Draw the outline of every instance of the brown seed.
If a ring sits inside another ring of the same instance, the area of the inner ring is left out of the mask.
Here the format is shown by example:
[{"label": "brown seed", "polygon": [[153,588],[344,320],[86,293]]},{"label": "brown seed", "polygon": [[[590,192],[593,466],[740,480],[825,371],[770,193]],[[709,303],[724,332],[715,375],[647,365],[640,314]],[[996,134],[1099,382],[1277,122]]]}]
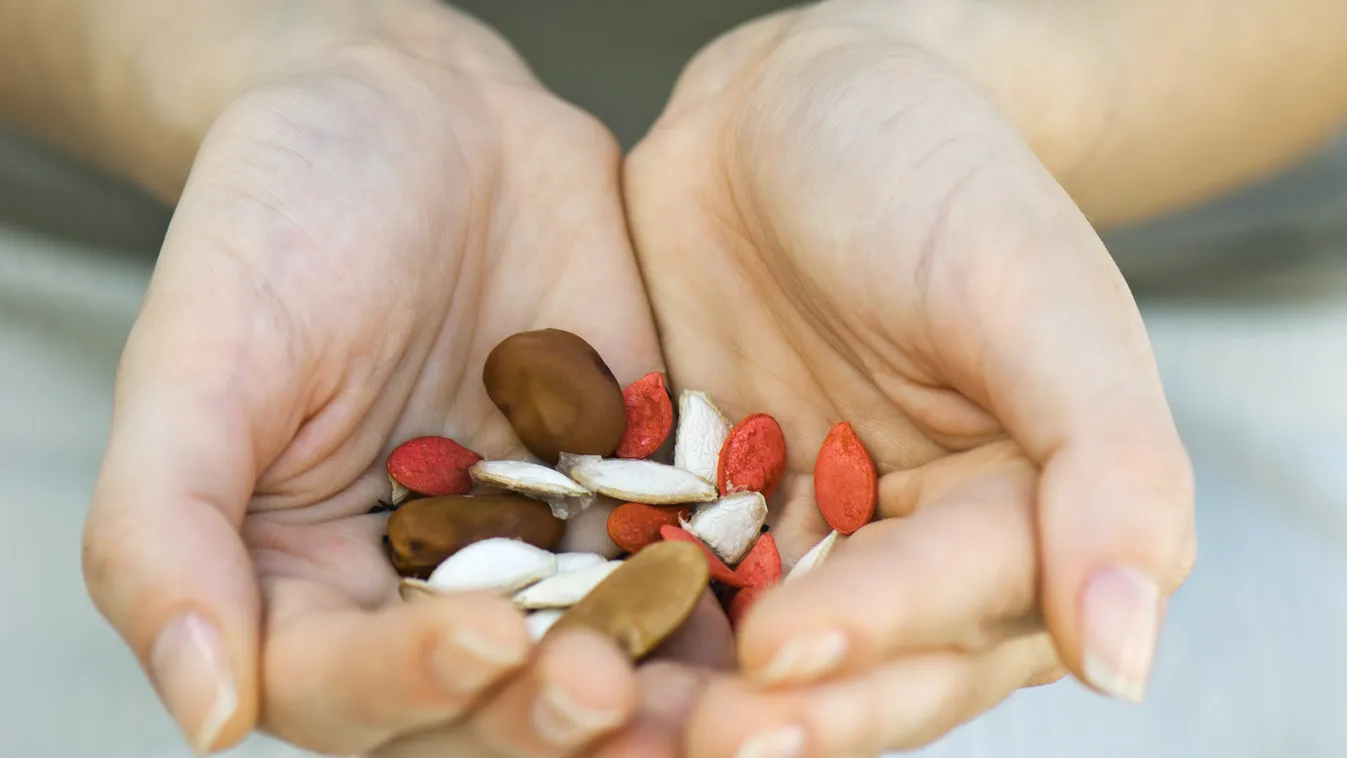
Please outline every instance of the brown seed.
[{"label": "brown seed", "polygon": [[557,465],[561,452],[585,455],[611,456],[622,438],[626,421],[626,410],[621,386],[596,350],[579,336],[562,330],[548,329],[516,334],[503,340],[490,352],[483,371],[483,380],[489,397],[506,417],[523,445],[549,465]]},{"label": "brown seed", "polygon": [[648,546],[630,558],[572,607],[548,631],[549,635],[568,628],[585,627],[613,639],[634,661],[642,658],[678,629],[689,617],[697,605],[709,582],[707,562],[698,546],[681,542],[658,542]]},{"label": "brown seed", "polygon": [[495,537],[518,539],[544,549],[551,549],[559,542],[564,531],[564,522],[556,518],[547,504],[516,494],[435,497],[411,501],[400,508],[389,517],[387,529],[389,555],[396,570],[404,577],[427,578],[440,563],[468,544]]}]

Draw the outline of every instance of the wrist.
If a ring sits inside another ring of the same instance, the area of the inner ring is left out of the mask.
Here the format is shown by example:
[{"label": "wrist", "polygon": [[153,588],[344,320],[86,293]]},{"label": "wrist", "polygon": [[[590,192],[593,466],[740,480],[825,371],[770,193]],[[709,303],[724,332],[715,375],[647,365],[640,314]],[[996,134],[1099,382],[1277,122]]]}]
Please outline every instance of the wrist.
[{"label": "wrist", "polygon": [[177,14],[172,21],[137,32],[114,27],[106,42],[92,41],[100,58],[123,63],[97,72],[92,103],[102,134],[101,149],[112,168],[163,199],[174,200],[185,181],[196,152],[211,125],[232,104],[252,90],[311,73],[336,69],[369,71],[393,79],[418,75],[429,68],[447,71],[467,80],[533,82],[530,72],[506,42],[482,24],[431,0],[255,0],[196,4],[190,15]]}]

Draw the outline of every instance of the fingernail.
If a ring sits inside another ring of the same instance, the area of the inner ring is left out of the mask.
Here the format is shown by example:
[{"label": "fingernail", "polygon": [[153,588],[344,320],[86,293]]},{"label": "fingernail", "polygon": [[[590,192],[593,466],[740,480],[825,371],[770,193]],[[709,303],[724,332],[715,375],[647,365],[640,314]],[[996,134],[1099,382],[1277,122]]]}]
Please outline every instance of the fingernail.
[{"label": "fingernail", "polygon": [[622,713],[591,708],[580,703],[562,689],[552,684],[546,684],[535,703],[532,715],[534,728],[540,740],[555,747],[568,748],[590,741],[595,737],[619,725]]},{"label": "fingernail", "polygon": [[238,692],[221,637],[213,625],[195,613],[187,613],[173,619],[160,633],[150,653],[150,674],[158,691],[197,755],[206,755],[238,708]]},{"label": "fingernail", "polygon": [[1161,619],[1163,601],[1156,584],[1148,575],[1133,567],[1117,565],[1102,569],[1095,573],[1086,589],[1083,602],[1084,645],[1083,656],[1084,674],[1091,684],[1108,694],[1136,703],[1143,701],[1154,658]]},{"label": "fingernail", "polygon": [[837,668],[845,658],[848,646],[846,635],[837,629],[792,640],[783,645],[767,665],[755,674],[755,678],[760,684],[767,685],[807,682],[823,677]]},{"label": "fingernail", "polygon": [[806,737],[804,730],[796,725],[779,728],[753,735],[744,742],[735,754],[735,758],[799,758],[804,752]]},{"label": "fingernail", "polygon": [[446,688],[457,694],[474,695],[511,670],[522,664],[527,656],[528,650],[524,644],[499,643],[469,629],[451,628],[432,654],[432,666],[437,676]]}]

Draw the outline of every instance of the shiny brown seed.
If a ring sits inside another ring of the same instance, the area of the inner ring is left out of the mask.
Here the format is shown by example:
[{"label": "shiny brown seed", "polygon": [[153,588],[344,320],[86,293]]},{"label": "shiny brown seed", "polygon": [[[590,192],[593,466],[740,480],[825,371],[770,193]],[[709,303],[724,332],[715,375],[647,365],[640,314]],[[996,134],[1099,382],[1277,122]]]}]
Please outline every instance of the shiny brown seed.
[{"label": "shiny brown seed", "polygon": [[634,661],[644,657],[678,629],[689,617],[699,602],[709,582],[709,570],[703,553],[696,545],[682,542],[659,542],[648,546],[627,560],[549,628],[548,635],[568,628],[585,627],[613,639]]},{"label": "shiny brown seed", "polygon": [[483,381],[489,397],[506,417],[523,445],[549,465],[556,465],[562,452],[585,455],[611,456],[621,440],[626,422],[626,409],[621,386],[596,350],[579,336],[563,330],[547,329],[516,334],[500,342],[488,356],[483,372]]},{"label": "shiny brown seed", "polygon": [[518,539],[544,549],[552,549],[560,540],[564,531],[564,522],[556,518],[547,504],[516,494],[434,497],[407,502],[390,516],[387,524],[388,552],[396,571],[404,577],[427,578],[440,563],[467,545],[490,538],[501,537]]}]

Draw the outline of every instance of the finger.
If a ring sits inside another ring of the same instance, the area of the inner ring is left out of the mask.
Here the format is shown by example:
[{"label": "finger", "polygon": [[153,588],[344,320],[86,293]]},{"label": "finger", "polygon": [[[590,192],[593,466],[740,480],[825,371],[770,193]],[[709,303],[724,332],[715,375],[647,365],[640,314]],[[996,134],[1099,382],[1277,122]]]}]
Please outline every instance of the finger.
[{"label": "finger", "polygon": [[763,596],[746,616],[739,637],[740,660],[746,675],[765,685],[796,683],[857,671],[882,662],[900,651],[956,646],[973,651],[995,643],[1034,610],[1037,560],[1033,515],[1035,472],[1024,464],[981,475],[950,491],[908,518],[877,521],[857,531],[837,553],[810,573]]},{"label": "finger", "polygon": [[601,746],[593,758],[680,758],[682,738],[689,718],[698,699],[716,675],[712,670],[668,662],[654,662],[641,667],[637,673],[641,688],[641,702],[639,711],[631,724]]},{"label": "finger", "polygon": [[916,749],[928,744],[996,704],[1028,682],[1040,680],[1057,665],[1052,639],[1043,633],[1011,640],[981,656],[950,652],[928,652],[892,661],[854,678],[793,691],[773,692],[760,690],[739,679],[717,682],[700,699],[689,726],[688,755],[698,758],[792,758],[850,756],[876,756],[887,751]]},{"label": "finger", "polygon": [[363,753],[406,732],[433,727],[464,714],[490,689],[524,664],[532,649],[523,616],[506,599],[486,594],[468,593],[422,599],[372,612],[353,609],[342,592],[307,580],[281,579],[268,583],[269,609],[265,686],[268,696],[261,726],[276,736],[309,749],[336,754]]},{"label": "finger", "polygon": [[1002,260],[1010,246],[1016,274],[971,277],[982,284],[962,293],[978,348],[955,358],[964,387],[977,394],[1042,469],[1039,521],[1044,576],[1043,605],[1048,626],[1072,670],[1103,692],[1135,701],[1143,698],[1168,595],[1185,579],[1195,556],[1193,474],[1167,405],[1142,320],[1122,278],[1086,220],[1069,207],[1069,200],[1045,177],[1042,200],[1028,208],[1008,207],[1020,217],[998,228],[1028,230],[1023,240],[1002,236],[987,246]]},{"label": "finger", "polygon": [[922,506],[935,502],[948,492],[964,485],[967,480],[983,473],[1004,469],[1024,459],[1024,452],[1012,440],[999,440],[967,450],[944,455],[920,466],[888,472],[879,478],[877,512],[879,518],[908,517]]},{"label": "finger", "polygon": [[259,314],[249,309],[247,291],[208,258],[189,259],[171,233],[146,302],[124,352],[117,381],[112,431],[84,531],[84,575],[92,600],[140,659],[161,697],[192,745],[201,753],[240,741],[252,727],[257,711],[259,599],[250,559],[238,532],[260,466],[297,411],[285,354],[264,352],[272,340],[255,340]]},{"label": "finger", "polygon": [[533,758],[579,755],[586,746],[615,732],[632,718],[638,705],[638,687],[632,666],[614,643],[589,631],[566,631],[544,642],[535,664],[482,707],[471,719],[471,728],[486,746],[507,757]]}]

